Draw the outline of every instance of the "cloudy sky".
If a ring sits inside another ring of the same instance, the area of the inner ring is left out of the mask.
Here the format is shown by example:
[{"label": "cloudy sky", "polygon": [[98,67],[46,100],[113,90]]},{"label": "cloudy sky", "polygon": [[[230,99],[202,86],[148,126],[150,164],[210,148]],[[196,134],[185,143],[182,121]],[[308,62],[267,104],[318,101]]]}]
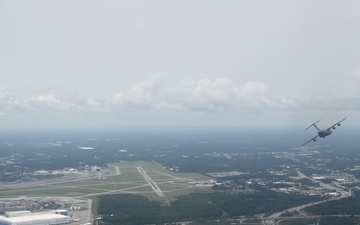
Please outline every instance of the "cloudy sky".
[{"label": "cloudy sky", "polygon": [[278,126],[282,127],[297,126],[305,127],[318,119],[326,120],[325,124],[333,123],[347,115],[349,124],[360,126],[360,1],[296,0],[213,1],[209,0],[142,1],[44,0],[0,0],[0,125],[2,129],[19,128],[92,128],[197,126],[202,127],[215,126]]}]

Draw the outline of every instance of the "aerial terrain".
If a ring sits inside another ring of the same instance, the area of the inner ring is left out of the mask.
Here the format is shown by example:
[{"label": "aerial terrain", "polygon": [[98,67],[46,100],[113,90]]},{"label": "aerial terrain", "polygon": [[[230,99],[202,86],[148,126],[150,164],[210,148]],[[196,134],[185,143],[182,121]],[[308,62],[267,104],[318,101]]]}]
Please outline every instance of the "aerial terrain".
[{"label": "aerial terrain", "polygon": [[339,1],[265,0],[248,1],[184,0],[179,1],[155,0],[78,0],[74,1],[52,0],[0,0],[0,225],[22,221],[28,224],[45,223],[69,223],[76,225],[188,225],[227,225],[232,224],[257,225],[360,225],[360,12],[360,0]]},{"label": "aerial terrain", "polygon": [[343,128],[330,138],[309,145],[300,147],[302,140],[296,129],[275,129],[270,137],[269,130],[244,130],[238,129],[206,130],[184,130],[81,132],[57,132],[14,135],[12,134],[3,135],[1,139],[0,178],[0,211],[15,210],[67,209],[77,220],[73,224],[95,223],[100,224],[162,224],[167,223],[202,224],[358,224],[360,165],[359,145],[354,142],[356,128],[346,130]]}]

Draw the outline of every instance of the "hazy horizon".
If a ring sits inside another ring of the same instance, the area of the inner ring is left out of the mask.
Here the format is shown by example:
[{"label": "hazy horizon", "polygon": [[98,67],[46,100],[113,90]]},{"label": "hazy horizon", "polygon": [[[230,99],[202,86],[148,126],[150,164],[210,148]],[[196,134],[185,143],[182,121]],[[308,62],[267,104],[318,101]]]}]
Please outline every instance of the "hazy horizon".
[{"label": "hazy horizon", "polygon": [[63,129],[114,129],[124,127],[143,127],[148,129],[166,127],[305,127],[321,118],[324,128],[348,116],[346,126],[360,127],[360,31],[356,29],[360,21],[360,1],[288,1],[284,0],[268,1],[190,1],[111,1],[102,2],[89,0],[67,1],[0,1],[0,93],[0,126],[2,130]]}]

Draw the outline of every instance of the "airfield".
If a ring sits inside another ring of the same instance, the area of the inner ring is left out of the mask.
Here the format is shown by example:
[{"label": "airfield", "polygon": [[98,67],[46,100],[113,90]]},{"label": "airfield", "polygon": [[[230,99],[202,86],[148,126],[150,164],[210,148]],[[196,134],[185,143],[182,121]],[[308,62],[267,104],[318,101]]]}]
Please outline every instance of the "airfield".
[{"label": "airfield", "polygon": [[46,182],[34,182],[30,184],[24,183],[14,184],[10,186],[2,185],[0,191],[0,200],[13,199],[28,199],[42,197],[47,197],[68,199],[72,199],[73,204],[81,204],[85,205],[88,212],[84,213],[86,215],[77,215],[77,217],[83,218],[83,221],[89,222],[96,216],[97,196],[107,194],[131,194],[142,195],[153,201],[161,202],[164,206],[175,200],[177,196],[200,192],[212,192],[213,180],[209,177],[204,175],[193,173],[181,173],[169,171],[156,162],[133,161],[135,162],[125,161],[119,163],[107,164],[112,173],[104,175],[100,173],[96,178],[84,178],[68,181]]}]

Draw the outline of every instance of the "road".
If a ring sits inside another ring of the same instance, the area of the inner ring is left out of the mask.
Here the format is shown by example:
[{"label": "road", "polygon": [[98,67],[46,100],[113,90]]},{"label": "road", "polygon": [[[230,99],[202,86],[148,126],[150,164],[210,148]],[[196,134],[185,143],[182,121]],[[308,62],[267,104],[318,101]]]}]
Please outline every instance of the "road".
[{"label": "road", "polygon": [[92,200],[90,199],[80,199],[82,200],[77,200],[78,203],[75,205],[81,206],[82,209],[77,211],[69,211],[69,214],[75,219],[79,219],[79,221],[75,222],[74,221],[70,224],[76,225],[80,225],[89,222],[93,221],[92,210]]},{"label": "road", "polygon": [[273,214],[266,218],[264,218],[263,223],[265,225],[275,225],[275,219],[279,219],[280,215],[286,212],[288,212],[297,211],[301,213],[300,210],[313,205],[320,204],[325,202],[337,200],[351,196],[351,192],[350,191],[346,191],[342,188],[321,182],[319,180],[315,180],[312,178],[307,176],[301,172],[297,171],[300,178],[306,178],[311,180],[320,184],[320,186],[330,190],[335,190],[340,194],[338,197],[324,200],[303,205],[290,208],[287,209]]}]

